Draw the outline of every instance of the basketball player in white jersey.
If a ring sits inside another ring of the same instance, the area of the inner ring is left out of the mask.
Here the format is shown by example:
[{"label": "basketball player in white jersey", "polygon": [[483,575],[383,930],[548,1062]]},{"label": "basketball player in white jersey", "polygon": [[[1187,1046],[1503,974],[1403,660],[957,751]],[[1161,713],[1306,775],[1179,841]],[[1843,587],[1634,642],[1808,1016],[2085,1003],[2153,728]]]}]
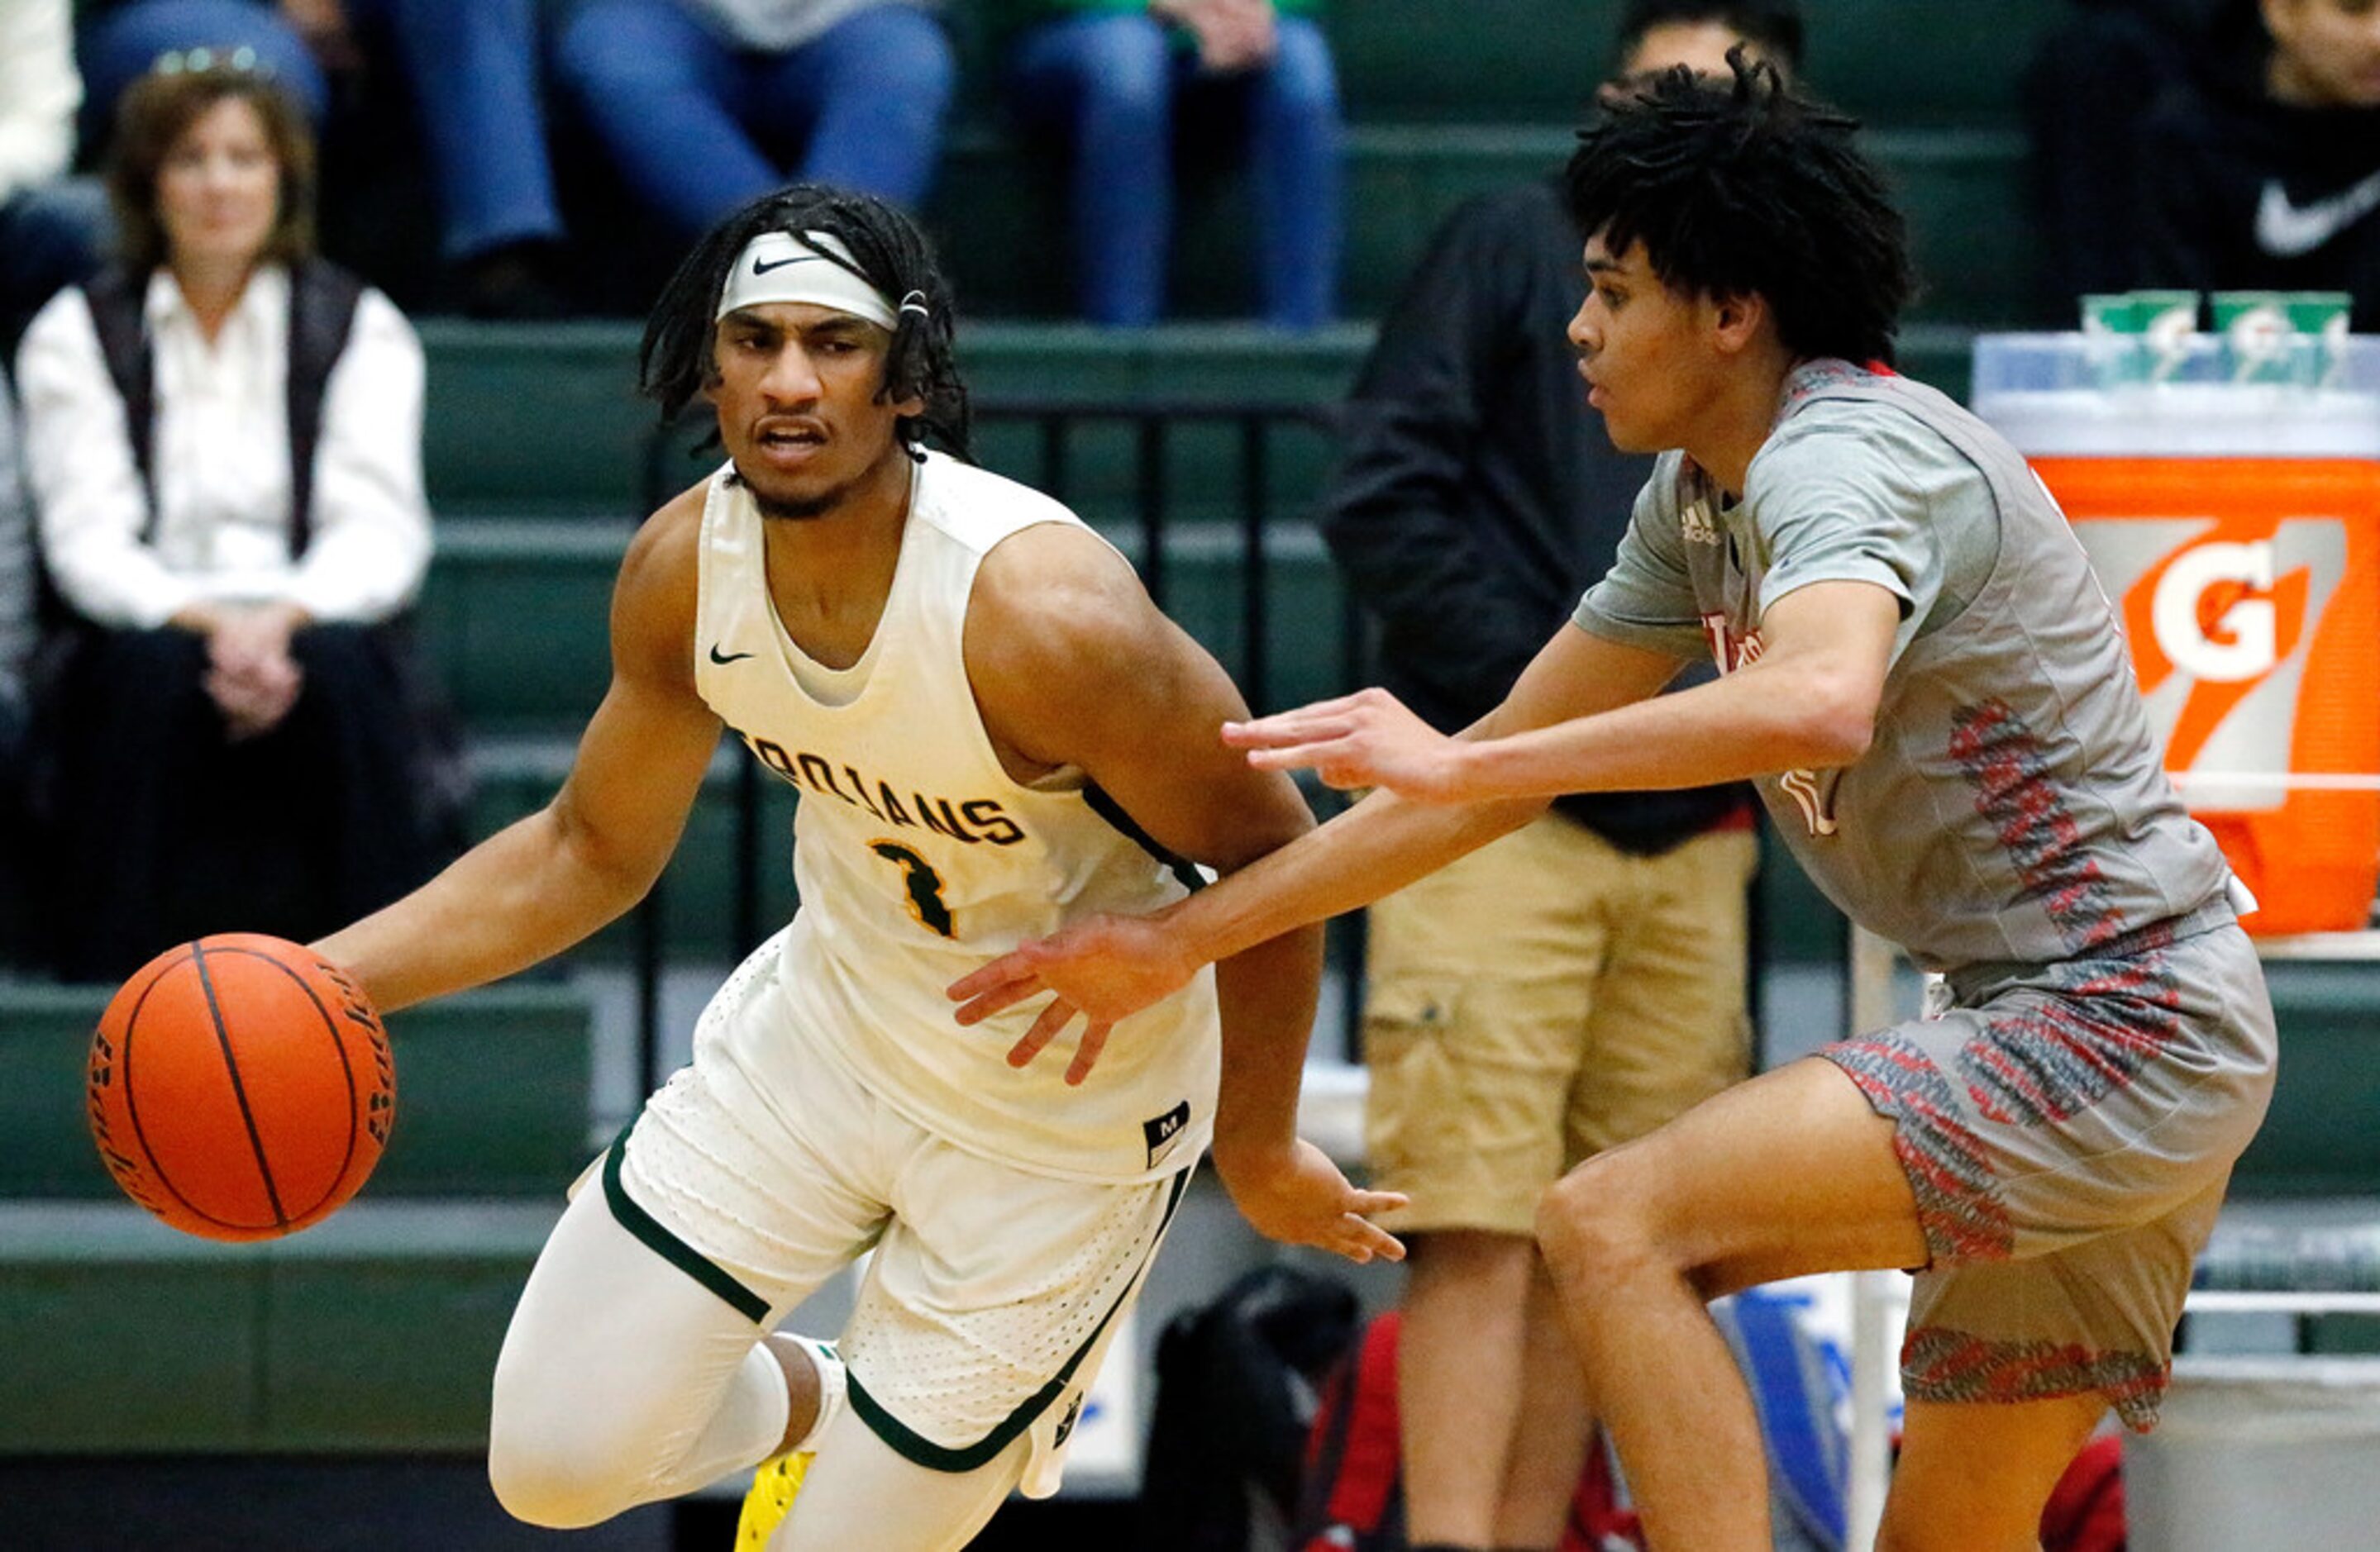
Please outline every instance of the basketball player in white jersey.
[{"label": "basketball player in white jersey", "polygon": [[[1594,1404],[1616,1440],[1653,1546],[1664,1552],[1754,1552],[1772,1546],[1754,1408],[1704,1301],[1781,1276],[1861,1267],[1917,1270],[1902,1366],[1907,1424],[1879,1543],[1893,1552],[2034,1550],[2043,1504],[2071,1457],[2109,1410],[2134,1429],[2155,1425],[2193,1258],[2267,1103],[2277,1055],[2272,1012],[2225,859],[2169,786],[2112,612],[2056,504],[2013,448],[1954,403],[1886,366],[1909,281],[1903,226],[1843,119],[1797,99],[1735,51],[1728,81],[1666,73],[1585,130],[1567,179],[1591,290],[1568,332],[1616,445],[1661,452],[1613,564],[1495,710],[1451,740],[1376,689],[1226,730],[1262,770],[1311,766],[1332,784],[1384,789],[1315,833],[1153,921],[1094,920],[955,984],[968,1017],[1055,990],[1021,1056],[1083,1012],[1114,1021],[1218,953],[1362,903],[1520,825],[1560,792],[1668,788],[1752,777],[1795,856],[1844,911],[1946,977],[1933,1015],[1857,1037],[1719,1094],[1644,1138],[1589,1158],[1540,1197],[1536,1227]],[[1717,681],[1657,697],[1683,659],[1717,657]]]},{"label": "basketball player in white jersey", "polygon": [[[1317,935],[1295,933],[1234,957],[1127,1023],[1097,1072],[1009,1063],[1022,1033],[955,1028],[940,988],[972,964],[1091,911],[1155,909],[1311,828],[1294,785],[1218,746],[1213,726],[1245,710],[1218,665],[1154,609],[1125,560],[1059,504],[923,443],[965,451],[966,398],[952,364],[948,295],[917,229],[882,202],[805,185],[748,204],[703,240],[657,305],[643,351],[644,386],[673,414],[699,394],[715,406],[727,462],[653,515],[629,547],[613,603],[613,680],[552,805],[483,843],[419,891],[317,945],[388,1010],[498,977],[557,952],[624,913],[662,869],[724,727],[799,794],[794,852],[801,910],[733,976],[699,1020],[693,1058],[581,1182],[524,1291],[494,1376],[490,1474],[507,1510],[542,1526],[585,1526],[777,1456],[816,1464],[797,1502],[794,1466],[764,1470],[739,1539],[782,1551],[935,1552],[965,1546],[1012,1488],[1050,1493],[1085,1392],[1208,1142],[1234,1201],[1263,1232],[1366,1260],[1402,1249],[1363,1216],[1402,1198],[1356,1190],[1292,1128],[1320,966]],[[823,1279],[874,1248],[841,1346],[768,1333]]]}]

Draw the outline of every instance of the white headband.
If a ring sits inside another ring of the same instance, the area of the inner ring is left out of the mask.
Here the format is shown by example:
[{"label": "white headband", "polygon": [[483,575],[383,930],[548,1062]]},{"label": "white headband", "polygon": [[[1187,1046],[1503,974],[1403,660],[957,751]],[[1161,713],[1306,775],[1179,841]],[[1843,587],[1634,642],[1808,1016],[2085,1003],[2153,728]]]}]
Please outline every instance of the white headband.
[{"label": "white headband", "polygon": [[798,236],[775,230],[757,236],[739,255],[723,285],[714,320],[747,306],[781,302],[805,303],[832,309],[892,331],[902,311],[927,311],[922,293],[911,292],[897,308],[880,291],[845,265],[856,264],[847,247],[831,233],[812,231]]}]

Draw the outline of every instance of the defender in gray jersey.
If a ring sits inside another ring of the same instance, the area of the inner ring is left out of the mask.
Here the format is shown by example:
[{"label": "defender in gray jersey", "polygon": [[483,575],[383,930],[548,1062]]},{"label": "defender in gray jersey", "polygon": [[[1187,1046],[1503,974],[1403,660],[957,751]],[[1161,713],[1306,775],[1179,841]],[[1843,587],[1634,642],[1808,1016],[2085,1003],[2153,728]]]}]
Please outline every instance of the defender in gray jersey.
[{"label": "defender in gray jersey", "polygon": [[[1655,1546],[1700,1552],[1769,1546],[1756,1418],[1703,1303],[1749,1284],[1824,1269],[1917,1268],[1904,1364],[1908,1426],[1882,1534],[1889,1548],[2031,1549],[2049,1488],[2110,1406],[2135,1428],[2154,1424],[2192,1257],[2266,1105],[2276,1053],[2270,1008],[2219,852],[2168,787],[2111,612],[2048,494],[2005,443],[1950,402],[1884,368],[1909,281],[1902,228],[1842,121],[1738,60],[1731,83],[1666,77],[1584,132],[1568,188],[1593,289],[1569,332],[1615,445],[1666,451],[1613,566],[1493,713],[1450,741],[1377,689],[1224,730],[1260,769],[1311,766],[1334,785],[1383,788],[1338,819],[1209,891],[1146,918],[1097,920],[1023,949],[953,986],[965,1019],[1053,989],[1035,1034],[1049,1037],[1077,1012],[1111,1022],[1221,952],[1372,899],[1514,827],[1560,791],[1674,787],[1750,776],[1803,864],[1846,912],[1946,976],[1947,1007],[1756,1078],[1569,1174],[1541,1202],[1537,1227],[1598,1412],[1616,1437]],[[1725,671],[1716,683],[1654,699],[1683,657],[1708,651]]]}]

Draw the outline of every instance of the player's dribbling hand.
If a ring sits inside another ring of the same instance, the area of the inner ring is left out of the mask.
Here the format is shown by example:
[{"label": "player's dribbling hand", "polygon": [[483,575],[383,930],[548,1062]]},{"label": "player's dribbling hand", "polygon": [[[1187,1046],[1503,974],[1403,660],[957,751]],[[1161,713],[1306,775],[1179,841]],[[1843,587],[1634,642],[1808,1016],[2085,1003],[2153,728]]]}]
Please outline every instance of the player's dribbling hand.
[{"label": "player's dribbling hand", "polygon": [[1225,722],[1220,735],[1225,746],[1248,750],[1249,764],[1260,770],[1314,769],[1325,783],[1339,790],[1378,786],[1418,800],[1454,800],[1463,795],[1454,788],[1457,741],[1437,732],[1384,689],[1367,689],[1245,722]]},{"label": "player's dribbling hand", "polygon": [[1258,1162],[1245,1159],[1227,1162],[1222,1149],[1217,1152],[1217,1170],[1239,1211],[1257,1231],[1277,1242],[1315,1246],[1363,1265],[1378,1257],[1401,1262],[1405,1253],[1402,1242],[1368,1219],[1369,1215],[1406,1206],[1409,1199],[1402,1194],[1355,1188],[1320,1148],[1303,1139],[1295,1139],[1290,1151]]},{"label": "player's dribbling hand", "polygon": [[947,987],[947,994],[961,1005],[954,1013],[958,1024],[971,1026],[1046,990],[1056,995],[1008,1053],[1011,1066],[1025,1067],[1079,1015],[1088,1022],[1064,1078],[1069,1085],[1079,1085],[1091,1072],[1115,1023],[1148,1007],[1187,984],[1198,966],[1174,952],[1168,938],[1149,918],[1101,915],[1088,917],[1049,938],[1027,942]]}]

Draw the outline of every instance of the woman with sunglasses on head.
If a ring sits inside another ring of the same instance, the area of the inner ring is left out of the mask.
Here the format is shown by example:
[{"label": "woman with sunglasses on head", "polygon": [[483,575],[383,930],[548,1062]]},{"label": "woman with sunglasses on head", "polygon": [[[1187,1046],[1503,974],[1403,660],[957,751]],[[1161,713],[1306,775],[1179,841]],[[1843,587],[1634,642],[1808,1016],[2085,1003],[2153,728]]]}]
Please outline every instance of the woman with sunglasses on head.
[{"label": "woman with sunglasses on head", "polygon": [[223,921],[301,939],[400,893],[434,867],[450,808],[430,773],[419,678],[395,622],[419,588],[431,548],[419,455],[423,361],[419,341],[393,303],[312,253],[313,149],[298,109],[263,76],[196,53],[167,58],[124,98],[107,174],[121,235],[119,265],[54,299],[30,327],[17,363],[53,626],[39,672],[31,755],[53,968],[73,979],[117,977],[176,940]]}]

